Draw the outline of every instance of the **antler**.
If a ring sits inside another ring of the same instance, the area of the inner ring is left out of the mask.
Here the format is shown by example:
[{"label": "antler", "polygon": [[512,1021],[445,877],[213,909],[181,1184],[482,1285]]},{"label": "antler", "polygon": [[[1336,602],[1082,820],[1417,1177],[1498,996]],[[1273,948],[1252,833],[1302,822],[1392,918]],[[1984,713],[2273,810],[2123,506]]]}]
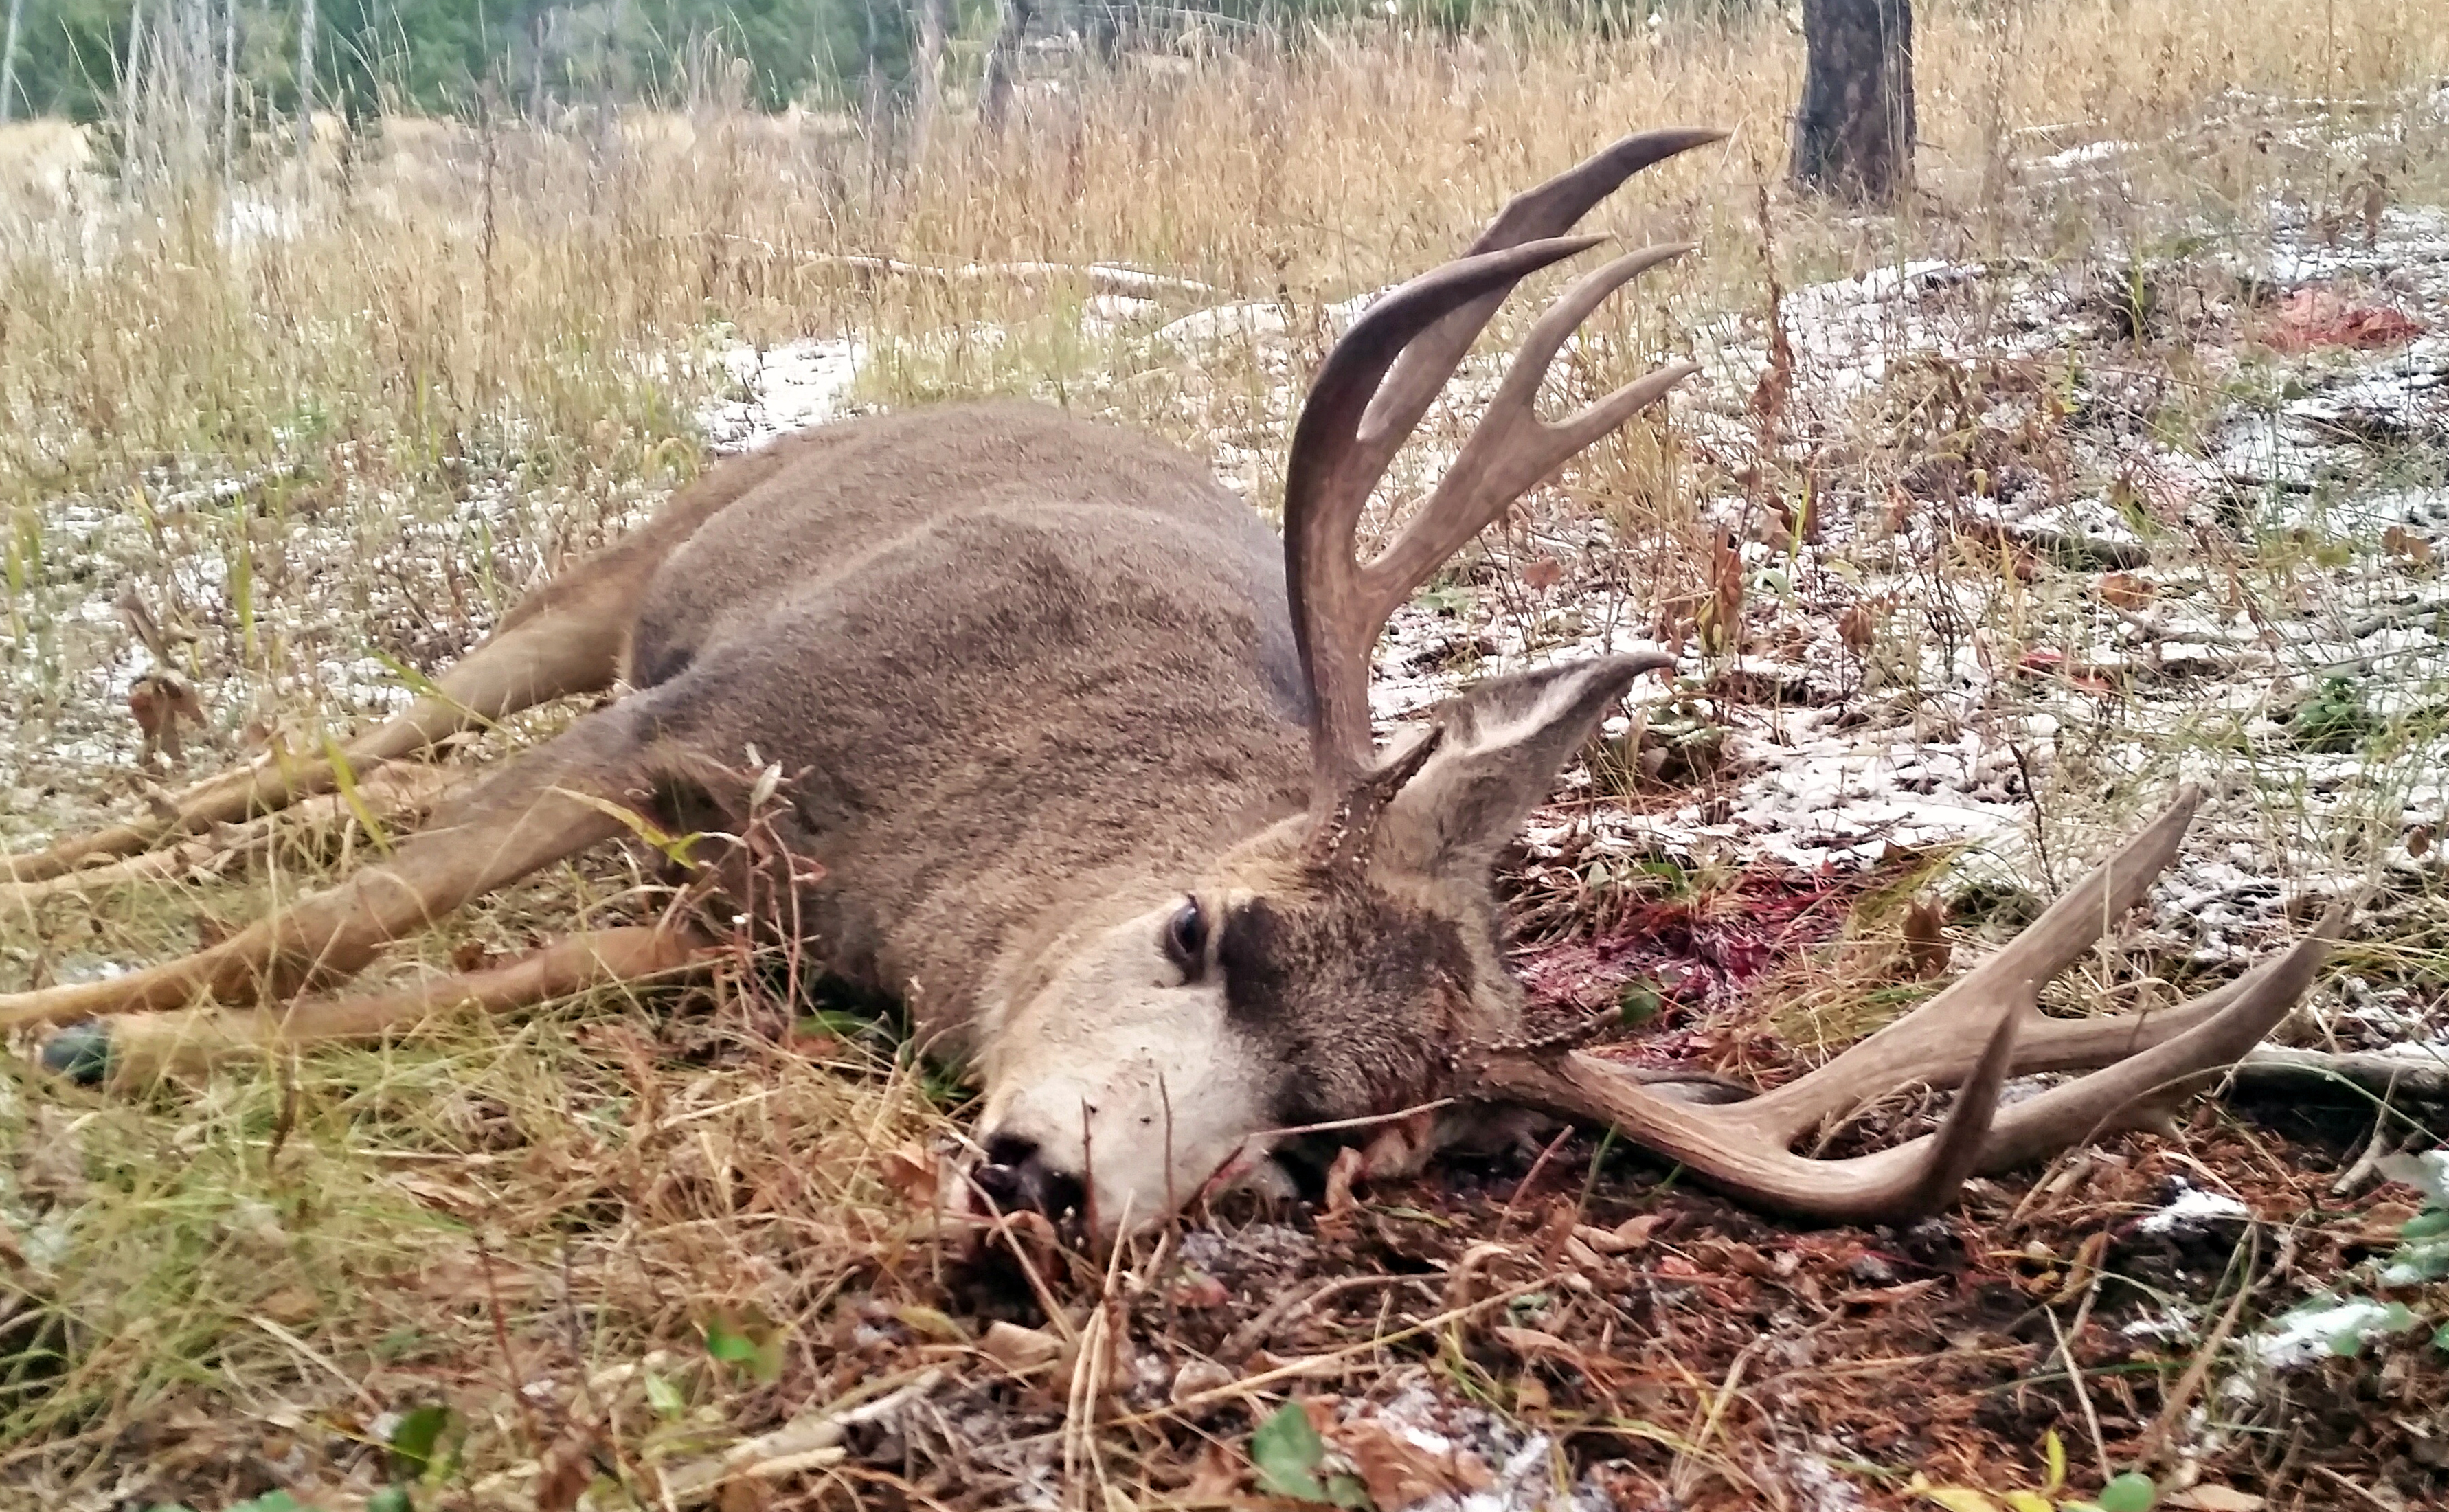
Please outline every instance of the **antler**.
[{"label": "antler", "polygon": [[1698,369],[1682,363],[1646,375],[1556,424],[1540,420],[1533,407],[1540,383],[1567,338],[1609,295],[1632,278],[1689,248],[1671,244],[1629,253],[1592,272],[1568,291],[1526,338],[1481,420],[1431,496],[1380,555],[1365,565],[1353,558],[1358,519],[1373,489],[1509,292],[1527,275],[1588,249],[1605,238],[1562,234],[1631,174],[1668,156],[1725,137],[1707,129],[1634,134],[1511,203],[1462,258],[1395,289],[1365,312],[1337,343],[1321,366],[1296,427],[1288,461],[1285,510],[1287,584],[1302,663],[1315,702],[1312,728],[1315,795],[1320,812],[1330,811],[1371,761],[1367,688],[1370,652],[1388,616],[1437,566],[1563,463]]},{"label": "antler", "polygon": [[[1595,1055],[1507,1048],[1483,1052],[1466,1073],[1473,1095],[1602,1121],[1745,1201],[1841,1222],[1919,1216],[1947,1203],[1969,1174],[2008,1169],[2136,1122],[2143,1109],[2197,1089],[2239,1060],[2293,1008],[2343,927],[2344,909],[2334,905],[2304,940],[2229,985],[2164,1013],[2065,1020],[2039,1014],[2036,992],[2143,898],[2150,883],[2171,862],[2200,797],[2192,787],[2008,945],[1933,999],[1797,1081],[1741,1104],[1702,1108],[1663,1098]],[[1955,1105],[1938,1133],[1861,1157],[1823,1161],[1793,1154],[1792,1146],[1812,1129],[1909,1082],[1961,1086]],[[2079,1069],[2092,1073],[1998,1111],[1999,1088],[2013,1076]]]}]

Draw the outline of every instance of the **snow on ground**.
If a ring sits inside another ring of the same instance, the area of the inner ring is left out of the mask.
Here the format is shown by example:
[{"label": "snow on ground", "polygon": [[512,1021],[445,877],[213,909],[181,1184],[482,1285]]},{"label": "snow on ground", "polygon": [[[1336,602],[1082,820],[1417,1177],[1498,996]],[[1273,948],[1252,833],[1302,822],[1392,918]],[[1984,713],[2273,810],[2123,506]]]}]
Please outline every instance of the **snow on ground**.
[{"label": "snow on ground", "polygon": [[781,436],[839,417],[866,357],[865,344],[855,339],[806,339],[762,350],[740,343],[722,351],[721,360],[734,381],[731,390],[700,407],[698,421],[709,446],[719,453],[747,452]]}]

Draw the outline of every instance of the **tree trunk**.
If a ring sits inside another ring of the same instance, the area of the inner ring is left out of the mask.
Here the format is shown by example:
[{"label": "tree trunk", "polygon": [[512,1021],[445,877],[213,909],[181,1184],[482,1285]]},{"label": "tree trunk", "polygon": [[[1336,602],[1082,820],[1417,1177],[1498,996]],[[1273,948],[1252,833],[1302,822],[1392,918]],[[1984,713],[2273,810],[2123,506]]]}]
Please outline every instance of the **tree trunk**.
[{"label": "tree trunk", "polygon": [[923,162],[942,107],[941,66],[947,32],[947,0],[916,0],[917,47],[913,65],[915,95],[910,162],[915,165]]},{"label": "tree trunk", "polygon": [[236,138],[235,118],[236,85],[235,59],[236,10],[238,0],[222,0],[222,28],[221,55],[222,178],[225,187],[233,181]]},{"label": "tree trunk", "polygon": [[1911,189],[1915,121],[1912,76],[1912,21],[1910,0],[1802,0],[1806,49],[1806,78],[1794,124],[1791,173],[1798,187],[1858,203],[1890,204]]},{"label": "tree trunk", "polygon": [[15,90],[14,63],[19,37],[23,0],[10,0],[5,45],[0,47],[0,124],[10,120]]},{"label": "tree trunk", "polygon": [[301,158],[310,159],[313,138],[314,79],[314,44],[317,17],[315,0],[302,0],[298,78],[299,93],[299,146]]},{"label": "tree trunk", "polygon": [[980,92],[979,110],[981,124],[991,129],[1000,128],[1008,113],[1017,68],[1017,55],[1035,7],[1035,0],[1002,0],[1000,26],[986,56]]}]

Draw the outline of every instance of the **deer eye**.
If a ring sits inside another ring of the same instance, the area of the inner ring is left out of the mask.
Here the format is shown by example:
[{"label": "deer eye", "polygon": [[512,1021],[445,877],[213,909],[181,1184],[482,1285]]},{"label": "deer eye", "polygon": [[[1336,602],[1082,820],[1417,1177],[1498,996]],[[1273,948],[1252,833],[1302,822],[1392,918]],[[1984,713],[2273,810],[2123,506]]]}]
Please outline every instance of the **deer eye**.
[{"label": "deer eye", "polygon": [[1172,915],[1164,931],[1164,947],[1167,955],[1184,973],[1186,980],[1195,980],[1203,973],[1209,932],[1207,920],[1196,898],[1186,900],[1180,908]]}]

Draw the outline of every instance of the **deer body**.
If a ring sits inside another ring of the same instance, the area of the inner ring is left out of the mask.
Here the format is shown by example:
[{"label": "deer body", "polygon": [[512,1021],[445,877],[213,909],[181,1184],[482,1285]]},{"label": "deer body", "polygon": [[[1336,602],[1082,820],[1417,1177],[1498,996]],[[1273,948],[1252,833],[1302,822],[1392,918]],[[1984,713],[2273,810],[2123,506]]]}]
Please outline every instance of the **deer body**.
[{"label": "deer body", "polygon": [[[1381,753],[1368,717],[1369,655],[1389,613],[1515,499],[1695,369],[1662,367],[1554,423],[1534,413],[1539,384],[1571,333],[1613,291],[1682,248],[1634,251],[1583,277],[1534,325],[1443,478],[1376,555],[1356,556],[1357,523],[1373,488],[1514,285],[1601,240],[1564,233],[1632,172],[1717,135],[1666,130],[1629,137],[1511,203],[1464,257],[1392,291],[1354,320],[1319,369],[1291,438],[1282,541],[1191,458],[1156,441],[1025,404],[955,406],[825,427],[714,469],[632,535],[537,590],[412,708],[347,747],[358,768],[425,753],[447,734],[549,699],[627,685],[626,694],[489,778],[386,860],[193,956],[106,979],[0,996],[0,1028],[64,1023],[44,1059],[81,1076],[142,1076],[317,1041],[394,1034],[450,1008],[510,1009],[592,985],[692,968],[705,939],[680,926],[595,930],[517,961],[408,989],[222,1011],[344,979],[392,941],[497,885],[623,833],[634,808],[669,829],[724,834],[702,880],[725,898],[715,922],[805,945],[832,971],[901,996],[928,1046],[972,1063],[986,1094],[954,1207],[1073,1215],[1100,1239],[1161,1218],[1221,1180],[1259,1173],[1288,1129],[1379,1124],[1369,1160],[1402,1168],[1484,1108],[1512,1104],[1605,1121],[1740,1197],[1829,1218],[1893,1218],[1944,1204],[1971,1172],[2009,1167],[2122,1124],[2240,1058],[2303,994],[2342,915],[2240,981],[2175,1009],[2113,1019],[2046,1018],[2034,994],[2121,916],[2173,857],[2195,801],[2186,796],[2008,945],[1929,1002],[1800,1079],[1732,1106],[1695,1106],[1598,1056],[1519,1041],[1522,991],[1503,966],[1494,858],[1634,679],[1672,658],[1610,654],[1485,681],[1440,707],[1427,728]],[[193,787],[168,813],[0,863],[16,890],[75,882],[78,867],[339,785],[337,768],[265,763]],[[1938,1133],[1856,1158],[1805,1159],[1794,1146],[1825,1120],[1915,1080],[1962,1089]],[[1998,1088],[2011,1074],[2092,1071],[2002,1111]],[[1453,1100],[1464,1116],[1437,1131],[1406,1111]]]}]

